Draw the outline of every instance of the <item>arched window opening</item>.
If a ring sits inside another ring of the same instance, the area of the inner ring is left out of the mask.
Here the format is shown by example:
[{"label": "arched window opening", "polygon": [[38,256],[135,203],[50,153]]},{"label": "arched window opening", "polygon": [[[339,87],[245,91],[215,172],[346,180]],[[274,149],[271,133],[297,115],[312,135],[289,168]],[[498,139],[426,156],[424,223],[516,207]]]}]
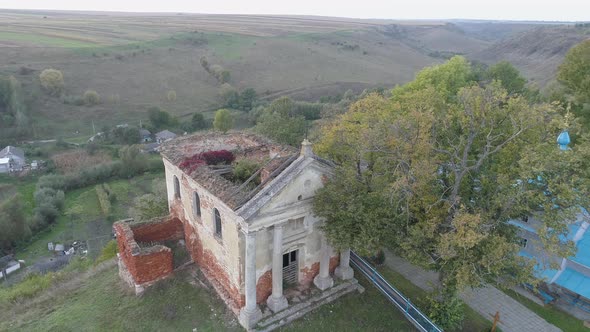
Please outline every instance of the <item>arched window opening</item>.
[{"label": "arched window opening", "polygon": [[193,203],[194,204],[193,209],[194,213],[196,217],[200,217],[201,215],[201,209],[200,200],[199,196],[197,192],[194,192],[194,196]]},{"label": "arched window opening", "polygon": [[180,198],[180,187],[179,180],[176,175],[175,177],[174,175],[174,188],[175,198]]},{"label": "arched window opening", "polygon": [[222,230],[221,217],[219,212],[215,207],[214,209],[214,213],[215,231],[215,235],[219,237],[223,236],[222,235]]}]

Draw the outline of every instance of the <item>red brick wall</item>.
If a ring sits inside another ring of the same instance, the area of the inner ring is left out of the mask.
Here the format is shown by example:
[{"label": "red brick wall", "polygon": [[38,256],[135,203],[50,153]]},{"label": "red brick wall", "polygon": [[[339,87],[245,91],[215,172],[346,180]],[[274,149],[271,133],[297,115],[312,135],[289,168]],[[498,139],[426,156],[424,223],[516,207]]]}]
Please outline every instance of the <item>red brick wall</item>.
[{"label": "red brick wall", "polygon": [[133,275],[136,283],[141,284],[159,279],[165,276],[170,275],[173,271],[173,255],[171,249],[164,246],[156,246],[149,249],[154,251],[152,252],[144,254],[143,253],[138,256],[134,256],[135,260],[135,267],[136,274]]},{"label": "red brick wall", "polygon": [[183,227],[182,222],[177,218],[167,218],[160,221],[142,223],[131,226],[135,240],[141,242],[157,242],[171,240],[178,240],[184,238]]},{"label": "red brick wall", "polygon": [[[319,262],[315,262],[317,263],[313,263],[311,267],[304,267],[301,271],[303,275],[302,279],[299,283],[309,288],[313,282],[314,277],[319,274]],[[333,274],[335,269],[339,263],[339,255],[330,258],[329,271]]]},{"label": "red brick wall", "polygon": [[[120,256],[136,284],[141,284],[159,279],[173,273],[173,257],[171,249],[161,245],[157,245],[152,247],[143,249],[138,246],[134,234],[134,225],[124,222],[117,222],[113,226],[117,235],[117,239]],[[148,242],[158,238],[155,233],[148,230],[152,227],[161,230],[161,227],[152,223],[143,228],[144,234],[152,234],[141,241]],[[164,231],[164,238],[169,239],[170,234],[175,232]],[[165,222],[164,224],[168,225],[167,230],[175,222]]]},{"label": "red brick wall", "polygon": [[233,303],[229,304],[237,308],[241,308],[245,302],[244,297],[240,294],[240,290],[231,282],[229,277],[225,270],[214,255],[208,250],[204,250],[198,232],[187,222],[183,222],[184,226],[185,239],[188,251],[194,261],[207,276],[211,282],[219,286],[225,292],[227,296]]},{"label": "red brick wall", "polygon": [[272,270],[269,270],[262,275],[258,280],[256,287],[257,303],[262,304],[260,303],[265,303],[266,299],[272,294]]}]

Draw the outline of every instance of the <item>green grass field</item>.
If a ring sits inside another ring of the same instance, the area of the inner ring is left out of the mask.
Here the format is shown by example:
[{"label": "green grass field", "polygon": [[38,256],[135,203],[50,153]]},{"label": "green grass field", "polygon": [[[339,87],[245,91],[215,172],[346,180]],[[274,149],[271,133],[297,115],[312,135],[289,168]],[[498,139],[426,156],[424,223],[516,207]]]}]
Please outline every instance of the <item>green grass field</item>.
[{"label": "green grass field", "polygon": [[[243,331],[232,314],[226,308],[221,300],[212,291],[190,284],[191,277],[182,272],[150,289],[141,297],[137,297],[124,288],[115,267],[94,275],[82,284],[81,287],[67,291],[48,291],[51,295],[47,300],[31,304],[23,303],[10,310],[0,311],[0,330],[13,329],[24,331],[190,331],[196,328],[199,331]],[[367,288],[364,294],[353,293],[326,305],[285,327],[279,331],[353,331],[357,330],[372,331],[411,331],[415,330],[392,305],[374,289],[361,280],[362,284]],[[37,298],[46,298],[48,293],[42,293]]]},{"label": "green grass field", "polygon": [[37,46],[60,47],[74,48],[91,47],[96,46],[96,44],[79,40],[49,36],[41,34],[29,33],[14,32],[6,31],[0,31],[0,40],[5,41],[21,42],[30,43]]},{"label": "green grass field", "polygon": [[542,306],[511,290],[505,290],[504,292],[525,306],[550,323],[565,331],[571,332],[584,331],[588,331],[588,328],[584,327],[583,321],[580,320],[550,305]]}]

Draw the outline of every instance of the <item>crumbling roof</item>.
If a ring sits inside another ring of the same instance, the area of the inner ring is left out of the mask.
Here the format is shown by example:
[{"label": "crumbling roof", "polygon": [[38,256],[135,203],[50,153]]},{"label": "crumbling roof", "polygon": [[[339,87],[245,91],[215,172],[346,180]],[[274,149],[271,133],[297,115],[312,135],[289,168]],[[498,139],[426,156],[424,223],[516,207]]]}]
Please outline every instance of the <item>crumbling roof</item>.
[{"label": "crumbling roof", "polygon": [[12,156],[16,156],[23,160],[25,159],[25,155],[23,150],[12,146],[8,146],[1,150],[0,151],[0,158],[6,158]]},{"label": "crumbling roof", "polygon": [[143,128],[139,130],[140,135],[143,136],[150,136],[151,134],[151,132],[149,130],[145,129],[144,130]]},{"label": "crumbling roof", "polygon": [[205,132],[181,137],[163,144],[161,148],[161,155],[173,164],[179,166],[185,159],[204,152],[223,150],[231,151],[235,156],[237,161],[244,159],[252,160],[260,163],[268,175],[267,179],[254,189],[250,186],[237,184],[220,175],[224,172],[215,166],[202,166],[192,171],[189,175],[210,192],[221,200],[232,209],[237,209],[258,192],[268,183],[298,157],[298,150],[290,146],[280,145],[260,136],[251,133],[235,132],[224,134],[217,132]]}]

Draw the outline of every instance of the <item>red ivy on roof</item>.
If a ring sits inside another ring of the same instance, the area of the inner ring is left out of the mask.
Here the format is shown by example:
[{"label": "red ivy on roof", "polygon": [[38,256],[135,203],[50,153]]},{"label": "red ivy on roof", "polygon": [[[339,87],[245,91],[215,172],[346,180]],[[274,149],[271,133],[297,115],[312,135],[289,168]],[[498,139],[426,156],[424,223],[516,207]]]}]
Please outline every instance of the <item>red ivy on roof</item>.
[{"label": "red ivy on roof", "polygon": [[232,152],[225,150],[219,150],[217,151],[211,151],[203,152],[187,158],[181,163],[180,162],[179,166],[182,170],[190,174],[199,167],[205,165],[209,165],[230,164],[236,159]]}]

